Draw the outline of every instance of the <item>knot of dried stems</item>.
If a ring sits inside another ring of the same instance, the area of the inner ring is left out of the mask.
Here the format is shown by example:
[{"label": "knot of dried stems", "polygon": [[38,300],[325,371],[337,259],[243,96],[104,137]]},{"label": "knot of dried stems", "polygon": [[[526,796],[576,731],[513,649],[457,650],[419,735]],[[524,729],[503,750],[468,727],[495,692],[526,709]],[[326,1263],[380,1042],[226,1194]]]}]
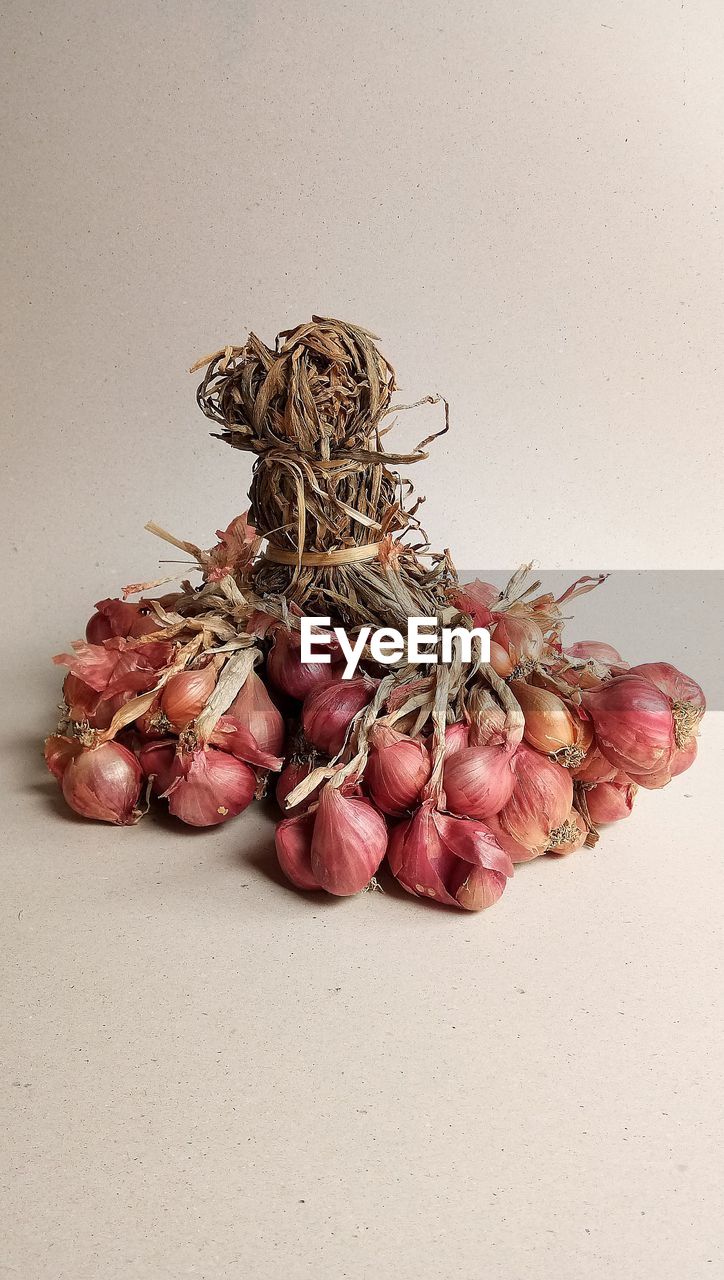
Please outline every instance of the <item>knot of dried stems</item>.
[{"label": "knot of dried stems", "polygon": [[[273,350],[252,334],[243,347],[227,346],[194,367],[209,363],[196,397],[204,414],[223,429],[217,435],[233,447],[254,453],[250,517],[258,532],[268,539],[268,555],[258,569],[258,586],[265,591],[281,592],[304,606],[329,604],[333,593],[354,602],[358,594],[375,597],[375,579],[405,566],[412,582],[431,571],[422,570],[410,546],[397,558],[387,556],[384,565],[371,564],[379,545],[394,535],[421,528],[415,517],[418,503],[407,504],[413,487],[390,468],[425,459],[425,446],[448,429],[447,403],[432,395],[417,403],[444,403],[445,427],[420,442],[410,454],[385,453],[381,439],[390,428],[381,425],[387,413],[415,406],[391,406],[396,374],[377,347],[375,337],[365,329],[337,320],[314,317],[312,321],[278,335]],[[428,546],[424,534],[418,552]]]}]

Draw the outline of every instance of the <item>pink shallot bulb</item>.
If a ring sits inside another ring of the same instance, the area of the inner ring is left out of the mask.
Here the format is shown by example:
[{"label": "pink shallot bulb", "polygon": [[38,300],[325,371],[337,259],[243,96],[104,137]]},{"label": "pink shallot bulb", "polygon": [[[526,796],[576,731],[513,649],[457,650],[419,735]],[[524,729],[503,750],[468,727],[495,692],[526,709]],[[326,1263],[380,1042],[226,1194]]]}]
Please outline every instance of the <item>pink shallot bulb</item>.
[{"label": "pink shallot bulb", "polygon": [[458,816],[483,819],[499,811],[512,795],[516,781],[512,765],[514,751],[506,746],[472,746],[462,749],[447,757],[444,764],[443,785],[446,798],[446,808]]},{"label": "pink shallot bulb", "polygon": [[247,677],[244,684],[225,714],[234,719],[249,730],[256,743],[261,750],[278,757],[284,744],[284,721],[281,713],[272,700],[261,678],[252,670]]},{"label": "pink shallot bulb", "polygon": [[585,796],[589,814],[594,823],[601,824],[617,821],[628,816],[632,809],[637,789],[636,783],[614,781],[598,783],[586,790]]},{"label": "pink shallot bulb", "polygon": [[121,825],[134,824],[140,816],[137,806],[142,780],[142,769],[133,753],[116,741],[108,741],[100,746],[80,751],[68,758],[62,772],[62,790],[67,803],[76,812],[85,817]]},{"label": "pink shallot bulb", "polygon": [[597,744],[603,755],[617,767],[645,787],[662,785],[661,778],[670,773],[670,766],[675,748],[673,715],[669,698],[644,676],[627,673],[615,677],[597,689],[582,693],[582,702],[593,723]]},{"label": "pink shallot bulb", "polygon": [[367,886],[382,862],[386,852],[388,835],[384,819],[370,802],[326,784],[320,792],[318,807],[315,814],[311,850],[311,870],[320,887],[337,896],[346,896],[358,893]]},{"label": "pink shallot bulb", "polygon": [[197,827],[217,825],[238,815],[252,802],[256,788],[256,779],[253,771],[248,765],[227,752],[208,747],[175,755],[170,770],[170,781],[162,794],[168,801],[169,811],[185,823]]},{"label": "pink shallot bulb", "polygon": [[302,722],[305,734],[310,742],[329,757],[333,757],[341,750],[352,719],[371,702],[378,682],[364,675],[350,680],[339,679],[326,684],[306,696],[302,712]]},{"label": "pink shallot bulb", "polygon": [[267,672],[273,684],[290,697],[303,701],[311,692],[340,677],[343,669],[342,664],[333,662],[327,663],[303,663],[300,656],[301,640],[298,634],[280,626],[275,630],[273,643],[267,658]]},{"label": "pink shallot bulb", "polygon": [[365,772],[365,781],[372,799],[380,810],[391,816],[400,816],[419,802],[421,793],[431,774],[432,764],[428,749],[420,740],[411,738],[384,724],[375,724],[368,737],[371,747]]},{"label": "pink shallot bulb", "polygon": [[469,725],[464,722],[456,722],[447,726],[445,730],[445,744],[444,751],[446,759],[464,748],[467,748],[470,744],[470,738]]},{"label": "pink shallot bulb", "polygon": [[587,827],[582,815],[573,807],[565,823],[553,833],[548,851],[549,855],[565,856],[578,850],[584,846],[587,835]]},{"label": "pink shallot bulb", "polygon": [[278,823],[275,832],[275,846],[280,868],[291,883],[301,890],[310,891],[318,890],[322,887],[312,871],[311,854],[315,814],[299,813]]},{"label": "pink shallot bulb", "polygon": [[546,852],[550,845],[552,833],[566,821],[573,804],[573,783],[569,772],[553,760],[522,743],[512,757],[512,766],[515,777],[515,784],[511,797],[498,814],[500,824],[517,843],[533,857]]},{"label": "pink shallot bulb", "polygon": [[568,656],[579,659],[592,659],[605,666],[620,666],[625,663],[619,652],[612,646],[604,642],[594,641],[581,641],[566,647],[563,652]]},{"label": "pink shallot bulb", "polygon": [[160,708],[173,729],[180,732],[189,727],[205,707],[216,685],[216,669],[213,662],[201,668],[184,670],[171,677],[161,692],[160,701]]},{"label": "pink shallot bulb", "polygon": [[290,761],[283,768],[278,778],[275,793],[277,802],[284,813],[291,816],[305,812],[318,796],[319,786],[295,806],[291,808],[286,807],[286,798],[313,770],[315,766],[311,761]]},{"label": "pink shallot bulb", "polygon": [[96,603],[96,613],[90,618],[86,627],[86,640],[92,644],[100,644],[113,636],[138,638],[159,630],[161,625],[156,615],[146,602],[132,603],[110,598]]},{"label": "pink shallot bulb", "polygon": [[513,874],[512,862],[487,826],[481,822],[454,817],[438,810],[434,799],[427,799],[408,821],[398,824],[391,834],[388,851],[390,869],[400,884],[412,895],[473,911],[481,910],[493,904],[502,894],[507,878]]},{"label": "pink shallot bulb", "polygon": [[276,772],[283,766],[283,758],[261,748],[249,728],[233,716],[227,714],[220,717],[209,738],[209,744],[228,752],[243,761],[255,767]]},{"label": "pink shallot bulb", "polygon": [[544,637],[540,626],[533,619],[506,612],[495,615],[496,623],[493,638],[495,644],[501,647],[508,656],[514,667],[527,663],[535,663],[541,656],[544,646]]},{"label": "pink shallot bulb", "polygon": [[576,781],[592,783],[611,781],[617,773],[617,767],[608,762],[594,743],[589,748],[580,764],[570,770],[572,776]]},{"label": "pink shallot bulb", "polygon": [[[629,674],[642,676],[650,681],[668,698],[674,721],[674,733],[676,748],[680,751],[688,747],[695,734],[700,721],[706,709],[706,700],[703,691],[696,681],[686,675],[670,664],[661,662],[640,664],[630,669]],[[684,764],[676,770],[681,773],[689,764]]]}]

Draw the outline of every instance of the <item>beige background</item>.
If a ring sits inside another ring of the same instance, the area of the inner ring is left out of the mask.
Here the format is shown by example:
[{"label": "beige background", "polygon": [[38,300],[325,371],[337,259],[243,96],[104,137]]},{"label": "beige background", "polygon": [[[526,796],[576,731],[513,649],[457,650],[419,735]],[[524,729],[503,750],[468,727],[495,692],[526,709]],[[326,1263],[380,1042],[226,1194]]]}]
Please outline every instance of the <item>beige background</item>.
[{"label": "beige background", "polygon": [[[408,399],[439,389],[452,400],[454,429],[418,476],[432,543],[451,546],[462,568],[512,566],[533,556],[548,567],[721,569],[722,235],[724,24],[717,0],[534,0],[530,3],[226,3],[13,3],[3,22],[3,273],[5,616],[3,983],[4,1230],[0,1277],[84,1280],[247,1277],[549,1280],[705,1280],[721,1268],[721,873],[718,760],[724,725],[711,716],[699,766],[662,795],[642,795],[633,819],[606,833],[598,852],[523,867],[502,902],[483,918],[453,917],[389,892],[338,904],[299,897],[278,883],[270,855],[271,816],[258,811],[217,832],[195,835],[159,823],[124,832],[77,822],[62,810],[37,755],[60,685],[47,659],[80,632],[93,601],[157,570],[159,548],[141,529],[149,517],[203,544],[244,505],[249,463],[208,439],[186,368],[198,356],[254,328],[264,339],[316,312],[354,319],[378,332]],[[432,409],[401,423],[399,440],[410,445],[434,426]]]}]

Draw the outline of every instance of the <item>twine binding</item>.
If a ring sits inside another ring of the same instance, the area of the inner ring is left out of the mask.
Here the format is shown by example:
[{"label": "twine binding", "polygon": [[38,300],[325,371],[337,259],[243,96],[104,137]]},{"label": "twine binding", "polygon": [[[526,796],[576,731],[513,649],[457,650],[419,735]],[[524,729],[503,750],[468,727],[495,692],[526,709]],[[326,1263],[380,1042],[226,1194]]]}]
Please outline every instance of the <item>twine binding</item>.
[{"label": "twine binding", "polygon": [[314,567],[331,567],[377,558],[381,542],[374,543],[324,552],[304,551],[300,553],[297,551],[283,548],[269,543],[263,557],[272,563],[291,566]]}]

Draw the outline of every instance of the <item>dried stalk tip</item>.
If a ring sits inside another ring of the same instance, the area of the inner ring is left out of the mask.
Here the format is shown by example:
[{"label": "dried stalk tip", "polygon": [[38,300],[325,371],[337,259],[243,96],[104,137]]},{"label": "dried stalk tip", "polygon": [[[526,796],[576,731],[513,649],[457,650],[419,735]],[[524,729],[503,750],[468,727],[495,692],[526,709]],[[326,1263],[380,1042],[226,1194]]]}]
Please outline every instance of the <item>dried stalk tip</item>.
[{"label": "dried stalk tip", "polygon": [[252,480],[250,518],[259,536],[268,539],[268,554],[257,563],[254,580],[260,594],[282,594],[306,613],[336,616],[348,626],[367,624],[400,626],[410,615],[435,616],[448,604],[448,591],[458,580],[447,555],[427,556],[433,563],[423,564],[418,554],[428,545],[425,535],[416,549],[398,541],[405,533],[422,532],[408,499],[409,490],[391,466],[422,460],[434,435],[426,438],[410,454],[388,454],[382,449],[382,421],[391,410],[395,373],[367,330],[341,321],[318,318],[279,335],[273,350],[252,334],[244,347],[227,347],[212,357],[196,397],[204,414],[221,428],[220,437],[234,447],[257,454]]}]

